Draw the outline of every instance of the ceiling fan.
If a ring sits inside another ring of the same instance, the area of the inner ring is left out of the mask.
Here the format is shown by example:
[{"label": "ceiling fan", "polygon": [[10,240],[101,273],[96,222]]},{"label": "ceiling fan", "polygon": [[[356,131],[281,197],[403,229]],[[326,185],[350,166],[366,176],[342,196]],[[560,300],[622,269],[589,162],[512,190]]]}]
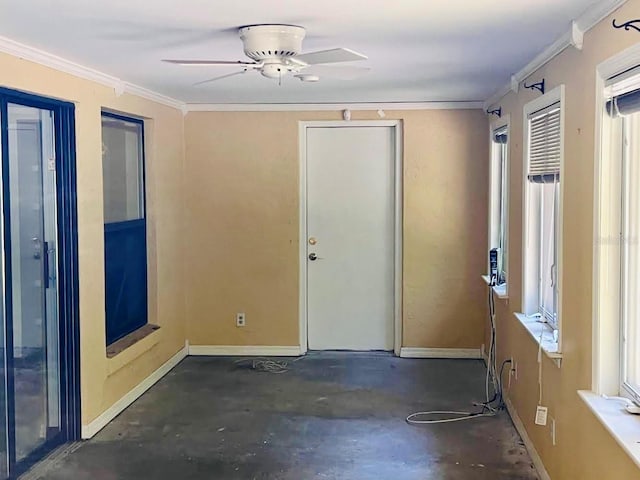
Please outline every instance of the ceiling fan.
[{"label": "ceiling fan", "polygon": [[199,85],[246,73],[254,70],[260,72],[264,77],[281,80],[283,76],[290,74],[304,82],[317,82],[322,77],[350,80],[368,72],[370,68],[351,66],[330,66],[325,64],[366,60],[366,56],[349,49],[341,48],[305,53],[301,53],[302,44],[306,31],[302,26],[278,24],[262,24],[239,27],[238,32],[244,46],[244,54],[253,61],[195,60],[183,60],[165,59],[164,62],[186,66],[225,66],[236,65],[241,69],[232,73],[208,79],[194,84]]}]

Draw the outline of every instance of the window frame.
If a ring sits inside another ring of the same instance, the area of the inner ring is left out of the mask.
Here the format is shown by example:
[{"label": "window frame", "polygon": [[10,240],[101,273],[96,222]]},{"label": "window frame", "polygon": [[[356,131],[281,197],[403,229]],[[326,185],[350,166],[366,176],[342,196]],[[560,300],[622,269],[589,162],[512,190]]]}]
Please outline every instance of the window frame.
[{"label": "window frame", "polygon": [[[115,112],[103,108],[100,113],[101,128],[103,128],[103,119],[110,119],[118,120],[138,125],[140,129],[138,145],[139,164],[138,178],[140,183],[138,191],[140,204],[139,215],[135,218],[107,222],[104,216],[104,204],[103,208],[103,224],[105,232],[105,252],[106,254],[107,235],[134,229],[142,230],[144,237],[144,289],[145,295],[144,322],[138,324],[134,329],[129,328],[125,329],[127,333],[119,334],[115,339],[110,336],[107,293],[105,289],[105,341],[107,348],[131,334],[150,324],[149,311],[149,256],[147,215],[146,162],[147,140],[145,135],[146,123],[143,118]],[[107,275],[107,266],[105,257],[105,275]],[[107,278],[105,278],[105,288],[106,288]]]},{"label": "window frame", "polygon": [[[596,65],[595,74],[594,188],[593,229],[593,257],[592,286],[593,294],[592,317],[592,380],[591,391],[596,395],[625,396],[632,398],[622,386],[623,371],[621,367],[623,359],[621,332],[621,295],[611,295],[611,292],[620,292],[621,288],[621,230],[622,180],[620,175],[622,171],[621,155],[612,155],[612,122],[606,110],[607,90],[619,82],[610,82],[616,77],[620,83],[635,68],[640,65],[640,44],[636,44]],[[599,415],[601,407],[591,405],[592,401],[584,400]],[[585,399],[591,392],[579,392]]]},{"label": "window frame", "polygon": [[[640,385],[633,385],[627,382],[627,369],[628,361],[627,356],[626,333],[629,324],[626,311],[628,294],[627,287],[628,259],[629,233],[627,229],[628,218],[632,213],[629,207],[629,193],[632,188],[640,186],[640,181],[633,182],[628,173],[630,167],[629,160],[630,139],[628,133],[629,126],[625,117],[621,117],[619,121],[620,139],[620,166],[619,177],[621,200],[619,213],[620,219],[620,242],[621,240],[619,263],[620,278],[619,331],[620,366],[619,371],[619,394],[631,399],[640,405]],[[640,134],[637,140],[640,144]],[[637,216],[640,211],[634,212]],[[638,78],[640,83],[640,72]]]},{"label": "window frame", "polygon": [[102,119],[108,118],[135,124],[140,127],[140,138],[138,144],[138,154],[140,158],[138,176],[141,186],[138,193],[139,195],[138,201],[140,202],[140,217],[133,219],[121,220],[108,222],[104,221],[104,225],[136,220],[146,220],[147,214],[146,187],[146,154],[145,131],[145,121],[140,118],[129,116],[103,109],[100,116],[102,129]]},{"label": "window frame", "polygon": [[[499,265],[500,269],[499,276],[503,279],[504,295],[508,295],[508,282],[509,206],[509,178],[510,129],[510,116],[507,114],[496,121],[492,122],[489,129],[490,141],[489,196],[487,268],[487,274],[490,274],[490,269],[488,253],[492,248],[501,247]],[[494,141],[495,135],[499,133],[505,133],[507,137],[507,144],[501,144]],[[498,180],[496,172],[500,160],[500,177]],[[500,181],[500,187],[494,182]]]},{"label": "window frame", "polygon": [[[597,142],[596,175],[600,172],[602,176],[596,176],[594,219],[595,230],[594,259],[594,387],[600,393],[623,396],[640,405],[640,386],[627,381],[627,347],[626,343],[627,319],[627,278],[629,258],[629,240],[634,233],[628,230],[629,215],[637,216],[640,211],[630,212],[629,195],[640,182],[630,175],[630,149],[640,147],[640,134],[633,145],[629,137],[629,129],[632,125],[636,132],[640,131],[640,118],[636,115],[631,126],[627,116],[612,117],[607,113],[606,102],[623,86],[633,85],[634,89],[640,88],[640,59],[631,78],[624,76],[615,81],[616,74],[597,82],[601,93],[598,99],[597,114],[600,118],[596,126]],[[607,369],[607,375],[602,375],[603,367]],[[616,289],[619,295],[611,295]],[[604,274],[610,276],[605,282]]]},{"label": "window frame", "polygon": [[539,298],[540,290],[540,278],[539,268],[540,264],[539,239],[533,242],[535,231],[540,232],[540,217],[539,204],[534,197],[536,193],[532,187],[532,183],[528,180],[530,119],[531,115],[558,103],[560,110],[560,178],[557,195],[557,204],[555,210],[555,246],[556,261],[555,276],[556,291],[555,295],[556,311],[556,325],[548,323],[550,329],[557,332],[557,353],[562,353],[562,259],[563,217],[564,175],[565,108],[565,86],[562,84],[523,106],[523,165],[522,188],[523,201],[522,214],[523,252],[522,275],[522,313],[532,317],[541,315]]}]

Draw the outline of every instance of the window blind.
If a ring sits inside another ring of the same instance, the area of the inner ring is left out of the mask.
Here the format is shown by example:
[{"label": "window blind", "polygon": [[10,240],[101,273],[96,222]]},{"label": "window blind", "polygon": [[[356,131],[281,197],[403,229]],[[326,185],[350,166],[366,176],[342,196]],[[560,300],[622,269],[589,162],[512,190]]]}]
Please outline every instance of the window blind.
[{"label": "window blind", "polygon": [[550,183],[559,180],[560,172],[561,148],[561,127],[560,104],[556,103],[542,110],[529,115],[529,148],[528,181],[535,183]]},{"label": "window blind", "polygon": [[607,113],[612,117],[616,117],[640,112],[640,89],[632,91],[619,95],[618,95],[607,101],[606,108]]},{"label": "window blind", "polygon": [[640,66],[636,66],[618,74],[606,80],[605,85],[606,111],[612,118],[632,114],[640,111]]},{"label": "window blind", "polygon": [[493,136],[493,141],[496,143],[502,144],[506,144],[508,139],[507,136],[507,129],[505,128],[501,128],[498,130],[494,131]]}]

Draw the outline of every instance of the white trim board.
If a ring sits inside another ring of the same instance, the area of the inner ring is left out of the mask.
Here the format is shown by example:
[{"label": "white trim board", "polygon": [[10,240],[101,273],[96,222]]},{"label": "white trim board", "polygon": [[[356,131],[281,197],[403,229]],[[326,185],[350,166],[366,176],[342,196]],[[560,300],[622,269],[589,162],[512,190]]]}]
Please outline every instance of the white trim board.
[{"label": "white trim board", "polygon": [[188,346],[186,345],[159,368],[121,398],[108,409],[87,425],[83,425],[81,435],[83,439],[90,439],[141,396],[170,371],[184,359],[188,353]]},{"label": "white trim board", "polygon": [[401,102],[371,103],[367,102],[359,103],[266,103],[244,104],[186,103],[187,112],[196,112],[200,111],[211,112],[224,112],[235,111],[239,112],[284,111],[341,111],[346,109],[356,111],[387,110],[394,111],[417,110],[440,110],[473,109],[483,109],[483,101],[444,101],[440,102]]},{"label": "white trim board", "polygon": [[483,348],[473,349],[438,348],[405,347],[400,348],[400,357],[405,358],[420,358],[443,359],[484,359]]},{"label": "white trim board", "polygon": [[512,76],[510,82],[499,90],[485,101],[483,107],[485,110],[499,102],[509,91],[513,91],[517,93],[519,84],[532,74],[551,60],[567,48],[572,45],[581,50],[582,48],[582,38],[584,34],[617,9],[627,2],[627,0],[602,0],[596,3],[571,24],[568,30],[554,42],[535,57],[524,67],[518,72]]},{"label": "white trim board", "polygon": [[636,465],[640,467],[640,446],[637,440],[640,429],[640,419],[637,415],[633,415],[629,413],[623,408],[622,403],[613,398],[606,398],[591,391],[579,390],[577,393],[581,398],[607,431],[615,440]]},{"label": "white trim board", "polygon": [[189,345],[188,350],[188,355],[193,356],[283,356],[300,356],[302,353],[300,346],[264,346],[220,345]]},{"label": "white trim board", "polygon": [[299,236],[299,321],[300,343],[301,352],[306,354],[308,347],[308,335],[307,331],[308,321],[307,288],[307,136],[307,128],[346,127],[392,127],[395,133],[394,178],[394,355],[400,356],[402,337],[402,289],[403,267],[403,184],[404,180],[403,165],[403,125],[402,120],[359,120],[355,121],[303,121],[299,122]]},{"label": "white trim board", "polygon": [[68,60],[44,51],[15,41],[0,35],[0,51],[19,58],[88,80],[113,88],[117,96],[127,93],[148,99],[155,102],[185,111],[185,104],[181,101],[128,82],[118,78]]},{"label": "white trim board", "polygon": [[131,83],[116,77],[47,52],[43,50],[20,43],[6,37],[0,36],[0,51],[19,58],[110,87],[114,90],[117,96],[127,93],[178,109],[185,113],[192,111],[337,111],[346,109],[355,110],[423,110],[478,109],[483,108],[483,101],[439,101],[417,102],[349,103],[283,103],[273,104],[265,103],[243,104],[188,103]]},{"label": "white trim board", "polygon": [[532,441],[529,436],[523,423],[510,399],[504,397],[504,401],[508,412],[516,429],[522,439],[525,446],[530,456],[540,478],[540,480],[551,480],[551,479]]}]

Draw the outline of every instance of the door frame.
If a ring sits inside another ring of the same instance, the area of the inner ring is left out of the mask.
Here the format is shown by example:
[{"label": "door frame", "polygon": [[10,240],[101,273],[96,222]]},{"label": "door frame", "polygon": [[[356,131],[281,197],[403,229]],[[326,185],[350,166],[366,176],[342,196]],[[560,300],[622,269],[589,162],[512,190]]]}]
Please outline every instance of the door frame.
[{"label": "door frame", "polygon": [[[0,253],[4,256],[3,275],[5,281],[4,316],[6,320],[5,345],[7,408],[0,415],[6,415],[7,427],[7,444],[10,478],[16,478],[56,446],[66,442],[79,439],[81,426],[80,409],[80,339],[78,269],[78,241],[75,118],[75,105],[72,103],[11,89],[0,87],[0,141],[2,165],[2,218],[0,230],[4,240],[4,248]],[[44,444],[20,462],[16,464],[14,414],[15,408],[13,366],[13,357],[8,353],[13,351],[12,308],[11,285],[5,280],[11,277],[9,191],[7,109],[9,102],[31,107],[50,110],[54,113],[55,163],[56,175],[58,291],[58,307],[60,354],[59,362],[60,374],[60,407],[61,435]]]},{"label": "door frame", "polygon": [[307,129],[312,128],[388,127],[394,128],[394,193],[393,197],[394,205],[394,310],[394,354],[399,357],[402,344],[402,289],[403,267],[403,156],[403,130],[402,120],[367,120],[363,121],[299,121],[299,128],[299,264],[299,332],[300,350],[303,355],[308,349],[307,253]]}]

